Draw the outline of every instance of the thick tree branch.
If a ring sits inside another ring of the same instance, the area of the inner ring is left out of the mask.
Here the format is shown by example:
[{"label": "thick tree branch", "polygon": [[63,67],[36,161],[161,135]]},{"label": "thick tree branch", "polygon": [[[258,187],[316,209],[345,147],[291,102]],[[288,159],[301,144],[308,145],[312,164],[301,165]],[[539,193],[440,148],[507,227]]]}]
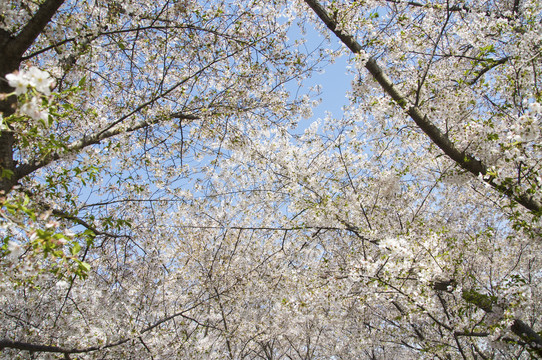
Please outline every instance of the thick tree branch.
[{"label": "thick tree branch", "polygon": [[526,343],[528,347],[532,349],[537,355],[542,357],[542,337],[529,326],[519,319],[515,319],[511,327],[512,332],[522,339]]},{"label": "thick tree branch", "polygon": [[38,352],[43,352],[64,353],[69,353],[70,351],[61,347],[35,344],[24,342],[18,341],[14,341],[7,339],[0,339],[0,351],[6,348],[11,348],[20,350],[24,350]]},{"label": "thick tree branch", "polygon": [[[6,74],[10,73],[18,69],[23,55],[37,38],[43,31],[45,27],[65,0],[46,0],[26,25],[22,29],[16,37],[4,30],[0,31],[0,94],[7,94],[13,91],[5,79]],[[17,182],[14,169],[15,165],[13,158],[13,148],[15,141],[13,133],[9,130],[5,130],[0,133],[0,172],[0,191],[8,192]],[[16,100],[15,95],[0,101],[0,114],[6,117],[12,114],[14,111],[13,105]]]},{"label": "thick tree branch", "polygon": [[40,6],[38,10],[32,18],[23,28],[16,37],[9,41],[7,45],[9,48],[9,56],[20,59],[23,55],[34,42],[38,36],[42,33],[45,27],[49,22],[62,4],[63,4],[65,0],[47,0]]},{"label": "thick tree branch", "polygon": [[[518,193],[509,187],[497,184],[492,176],[487,176],[487,167],[473,155],[458,149],[446,135],[416,106],[409,102],[407,98],[395,85],[388,77],[383,69],[379,66],[374,58],[370,58],[366,63],[365,67],[382,88],[411,118],[416,124],[431,140],[436,145],[450,158],[463,168],[475,176],[482,176],[484,181],[500,192],[504,194],[512,200],[520,204],[530,211],[538,214],[542,214],[542,203],[526,193]],[[335,20],[331,18],[321,4],[316,0],[304,0],[333,33],[355,54],[363,54],[363,49],[353,36],[339,29]]]}]

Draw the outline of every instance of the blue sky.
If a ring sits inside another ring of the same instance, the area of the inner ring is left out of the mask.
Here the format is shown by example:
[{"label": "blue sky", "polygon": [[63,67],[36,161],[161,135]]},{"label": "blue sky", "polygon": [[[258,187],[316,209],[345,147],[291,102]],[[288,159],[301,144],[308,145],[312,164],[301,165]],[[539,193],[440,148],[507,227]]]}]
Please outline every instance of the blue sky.
[{"label": "blue sky", "polygon": [[[354,74],[348,74],[348,62],[349,52],[345,52],[345,54],[338,58],[334,63],[325,65],[322,72],[314,73],[311,78],[307,79],[304,83],[305,88],[299,91],[306,92],[312,86],[321,85],[321,102],[319,106],[313,110],[313,116],[309,119],[304,120],[300,123],[299,130],[301,130],[319,118],[324,118],[327,111],[331,112],[335,118],[341,118],[343,113],[342,108],[349,103],[346,94],[351,88],[351,82],[354,78]],[[309,51],[314,49],[320,45],[334,49],[340,50],[343,45],[339,41],[333,34],[330,34],[331,45],[325,40],[323,36],[309,25],[306,25],[306,34],[302,35],[300,30],[293,28],[291,31],[291,38],[301,37],[305,37],[307,41],[306,46]]]},{"label": "blue sky", "polygon": [[353,74],[347,74],[348,60],[344,54],[334,63],[327,66],[324,73],[320,74],[316,74],[310,79],[316,84],[320,84],[322,87],[322,102],[314,111],[315,117],[324,117],[326,111],[332,112],[335,117],[342,117],[342,107],[347,105],[348,101],[345,94],[351,89],[351,82],[353,78]]}]

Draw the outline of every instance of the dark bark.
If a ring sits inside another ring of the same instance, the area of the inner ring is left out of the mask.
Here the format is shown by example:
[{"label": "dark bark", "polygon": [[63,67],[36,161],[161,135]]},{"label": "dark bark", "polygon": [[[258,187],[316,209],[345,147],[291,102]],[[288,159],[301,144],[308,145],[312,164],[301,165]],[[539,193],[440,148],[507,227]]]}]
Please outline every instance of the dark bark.
[{"label": "dark bark", "polygon": [[[16,36],[4,30],[0,31],[0,94],[4,94],[11,93],[13,90],[6,81],[5,76],[19,69],[24,54],[43,31],[54,15],[65,0],[47,0],[40,6],[38,10],[30,20]],[[9,129],[0,132],[0,192],[8,193],[18,182],[16,164],[13,158],[15,139],[13,134]],[[0,100],[0,112],[3,117],[7,117],[14,113],[15,96],[11,96],[6,99]]]},{"label": "dark bark", "polygon": [[512,332],[522,339],[531,350],[533,352],[542,358],[542,337],[529,326],[519,319],[515,319],[511,327]]},{"label": "dark bark", "polygon": [[[5,79],[5,75],[18,70],[24,54],[41,34],[56,12],[65,0],[47,0],[40,6],[38,10],[30,20],[17,35],[12,34],[5,30],[0,30],[0,93],[8,93],[12,91]],[[2,101],[0,104],[0,111],[6,116],[13,111],[10,105]]]},{"label": "dark bark", "polygon": [[38,10],[27,24],[23,28],[16,37],[11,40],[8,44],[9,56],[14,58],[21,59],[23,55],[43,31],[54,15],[65,0],[47,0],[40,6]]}]

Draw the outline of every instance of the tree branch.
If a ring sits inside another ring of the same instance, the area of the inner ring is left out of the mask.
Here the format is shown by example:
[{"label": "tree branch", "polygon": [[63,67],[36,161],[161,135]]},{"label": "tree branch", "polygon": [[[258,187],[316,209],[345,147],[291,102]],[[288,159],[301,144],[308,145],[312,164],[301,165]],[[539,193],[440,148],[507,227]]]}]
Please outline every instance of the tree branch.
[{"label": "tree branch", "polygon": [[[73,142],[67,146],[67,150],[62,153],[57,152],[52,154],[37,162],[29,164],[21,164],[16,170],[16,178],[20,179],[60,158],[65,155],[75,153],[91,145],[97,144],[104,140],[123,133],[129,133],[157,123],[161,120],[157,118],[150,121],[140,121],[130,127],[126,128],[118,125],[107,130],[101,131]],[[198,119],[198,117],[188,114],[176,113],[171,115],[172,118],[181,119],[187,119],[191,120]]]},{"label": "tree branch", "polygon": [[41,33],[62,4],[63,4],[65,0],[46,0],[39,8],[38,10],[32,18],[23,28],[16,37],[9,41],[7,45],[9,48],[9,56],[20,59]]},{"label": "tree branch", "polygon": [[[542,337],[528,325],[519,319],[514,319],[512,324],[509,329],[524,342],[526,347],[531,351],[542,357]],[[493,313],[493,305],[496,300],[494,297],[483,294],[475,290],[470,289],[462,290],[462,298],[468,303],[472,304],[487,313]],[[485,336],[484,333],[467,333],[464,332],[456,334],[459,336]],[[442,288],[437,284],[433,284],[433,289],[441,292]],[[455,284],[455,280],[448,281]]]},{"label": "tree branch", "polygon": [[489,65],[477,72],[475,77],[467,82],[470,86],[476,83],[485,73],[498,66],[505,63],[509,60],[509,57],[506,57],[495,61]]},{"label": "tree branch", "polygon": [[[95,236],[104,236],[112,238],[130,238],[130,235],[119,235],[99,230],[95,227],[84,220],[76,216],[72,215],[60,210],[52,209],[52,213],[57,217],[69,220],[79,225],[80,225],[93,232]],[[43,205],[45,204],[40,204]]]},{"label": "tree branch", "polygon": [[[407,98],[394,84],[389,78],[381,67],[377,63],[375,59],[371,57],[367,62],[365,67],[382,88],[410,117],[416,124],[431,140],[436,145],[450,158],[454,161],[461,167],[475,176],[482,176],[484,182],[534,213],[542,214],[542,203],[535,199],[531,196],[524,192],[518,194],[510,187],[497,184],[493,176],[487,176],[487,167],[473,155],[458,149],[452,142],[418,107],[409,102]],[[357,42],[353,36],[341,30],[337,30],[337,22],[329,16],[327,12],[317,0],[304,0],[313,10],[316,14],[326,25],[353,53],[358,54],[363,53],[362,46]]]},{"label": "tree branch", "polygon": [[192,319],[184,315],[184,314],[198,307],[205,302],[215,298],[218,294],[216,295],[212,295],[194,304],[186,309],[163,318],[141,330],[140,330],[138,334],[132,337],[128,337],[102,346],[93,346],[85,348],[67,348],[58,346],[44,345],[6,339],[0,339],[0,352],[6,348],[9,348],[36,352],[59,353],[66,354],[64,355],[87,353],[119,346],[134,339],[140,338],[143,334],[152,330],[163,323],[180,316],[188,319]]},{"label": "tree branch", "polygon": [[[0,94],[6,94],[13,91],[5,79],[6,74],[10,73],[18,69],[22,60],[22,56],[43,31],[45,27],[65,0],[46,0],[30,20],[23,28],[16,37],[4,30],[0,31]],[[13,147],[15,140],[13,133],[8,130],[0,131],[0,171],[4,170],[10,172],[9,175],[0,173],[0,191],[9,192],[18,180],[14,173],[15,163],[13,159]],[[17,101],[15,96],[11,96],[6,99],[0,100],[0,115],[7,117],[14,112],[13,104]]]},{"label": "tree branch", "polygon": [[6,348],[10,348],[22,350],[41,352],[65,353],[69,353],[70,351],[61,347],[44,345],[35,344],[24,342],[18,341],[14,341],[7,339],[0,339],[0,351]]},{"label": "tree branch", "polygon": [[511,327],[512,332],[522,339],[526,343],[528,347],[534,351],[537,355],[542,357],[542,337],[529,326],[519,319],[515,319]]}]

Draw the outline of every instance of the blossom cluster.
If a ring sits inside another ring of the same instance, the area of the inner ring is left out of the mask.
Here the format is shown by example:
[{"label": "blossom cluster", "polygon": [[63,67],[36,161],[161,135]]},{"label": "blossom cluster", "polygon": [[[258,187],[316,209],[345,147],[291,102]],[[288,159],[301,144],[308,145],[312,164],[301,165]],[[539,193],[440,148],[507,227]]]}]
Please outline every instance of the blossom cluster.
[{"label": "blossom cluster", "polygon": [[20,108],[20,113],[29,117],[35,120],[41,120],[46,121],[49,115],[48,110],[44,108],[40,105],[41,101],[41,95],[47,96],[51,95],[51,89],[54,85],[54,79],[50,77],[50,74],[35,67],[31,67],[27,70],[22,70],[6,75],[9,85],[15,89],[14,93],[18,96],[20,95],[27,94],[31,90],[36,90],[30,92],[30,96],[26,100]]},{"label": "blossom cluster", "polygon": [[33,66],[28,69],[28,71],[20,71],[5,75],[8,82],[11,87],[15,88],[15,94],[20,95],[26,93],[29,87],[34,88],[45,95],[50,95],[51,88],[54,84],[54,79],[52,79],[48,73],[37,68]]}]

